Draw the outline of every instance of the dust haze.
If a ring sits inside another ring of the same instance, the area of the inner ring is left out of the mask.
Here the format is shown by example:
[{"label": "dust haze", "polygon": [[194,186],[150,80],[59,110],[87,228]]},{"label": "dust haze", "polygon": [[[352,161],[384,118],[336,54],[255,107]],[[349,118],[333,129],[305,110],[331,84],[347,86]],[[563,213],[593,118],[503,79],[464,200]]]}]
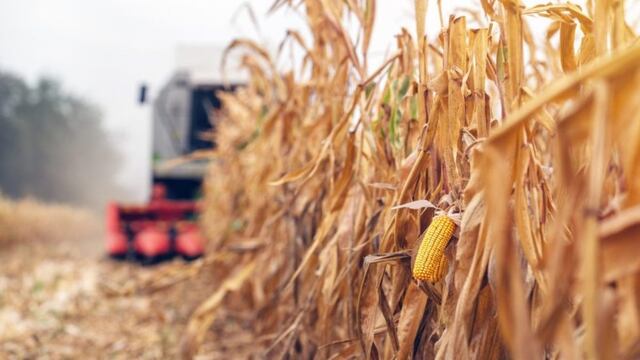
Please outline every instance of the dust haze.
[{"label": "dust haze", "polygon": [[104,126],[102,113],[97,106],[86,100],[65,90],[62,83],[53,78],[44,77],[31,84],[14,74],[0,70],[0,191],[6,196],[13,198],[36,198],[47,202],[64,203],[98,210],[109,199],[126,199],[132,196],[117,181],[116,176],[121,167],[123,156],[116,148]]}]

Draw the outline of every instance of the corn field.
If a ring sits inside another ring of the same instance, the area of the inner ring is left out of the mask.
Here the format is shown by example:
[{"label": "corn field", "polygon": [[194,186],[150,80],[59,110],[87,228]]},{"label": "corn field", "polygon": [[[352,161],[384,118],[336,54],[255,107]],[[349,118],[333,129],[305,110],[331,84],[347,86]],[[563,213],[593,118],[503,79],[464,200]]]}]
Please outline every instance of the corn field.
[{"label": "corn field", "polygon": [[[632,19],[640,7],[617,0],[592,0],[581,6],[567,2],[525,6],[518,0],[480,0],[476,10],[462,9],[447,19],[437,1],[415,0],[415,29],[398,28],[394,47],[380,67],[369,66],[369,46],[376,19],[376,0],[277,0],[272,12],[287,7],[305,17],[309,38],[298,29],[289,29],[276,55],[251,39],[236,39],[226,50],[243,54],[241,65],[251,74],[248,84],[234,93],[225,93],[206,190],[203,224],[210,239],[208,261],[216,263],[212,293],[193,313],[181,344],[184,356],[295,358],[541,359],[548,358],[630,359],[640,357],[640,159],[640,43]],[[437,215],[447,217],[456,227],[438,258],[443,267],[441,277],[432,281],[414,279],[411,271],[426,230]],[[276,64],[276,56],[284,56],[293,47],[304,56],[283,72]],[[424,18],[435,10],[443,25],[437,33],[430,33]]]}]

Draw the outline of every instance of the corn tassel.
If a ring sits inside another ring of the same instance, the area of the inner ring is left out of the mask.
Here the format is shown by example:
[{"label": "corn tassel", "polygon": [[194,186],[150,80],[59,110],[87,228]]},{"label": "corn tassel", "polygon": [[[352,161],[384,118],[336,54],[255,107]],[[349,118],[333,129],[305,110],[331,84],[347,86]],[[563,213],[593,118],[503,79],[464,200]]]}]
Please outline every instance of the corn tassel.
[{"label": "corn tassel", "polygon": [[450,218],[445,215],[441,215],[433,218],[432,222],[427,229],[418,250],[413,267],[413,277],[419,280],[434,282],[438,281],[445,275],[447,267],[447,260],[444,251],[455,230],[455,224]]}]

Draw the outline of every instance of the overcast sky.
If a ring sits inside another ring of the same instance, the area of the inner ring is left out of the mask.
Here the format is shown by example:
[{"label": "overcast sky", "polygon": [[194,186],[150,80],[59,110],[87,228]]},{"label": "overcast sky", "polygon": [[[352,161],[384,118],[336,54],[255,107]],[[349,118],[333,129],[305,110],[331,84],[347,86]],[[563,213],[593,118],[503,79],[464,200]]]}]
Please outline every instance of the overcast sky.
[{"label": "overcast sky", "polygon": [[[148,83],[152,94],[170,77],[175,67],[176,48],[180,45],[213,45],[223,48],[235,37],[248,37],[267,43],[274,49],[282,39],[287,28],[305,28],[300,15],[286,9],[267,16],[267,11],[273,0],[42,0],[0,0],[0,68],[14,72],[34,82],[42,74],[61,79],[66,89],[95,103],[102,109],[106,124],[116,144],[125,157],[124,167],[119,177],[125,185],[139,190],[141,200],[148,189],[150,149],[150,108],[136,104],[137,88],[142,81]],[[395,42],[394,36],[403,25],[413,32],[413,0],[378,0],[375,28],[370,49],[381,59]],[[446,19],[452,7],[478,7],[479,0],[444,1]],[[428,28],[439,29],[436,1],[429,1]],[[246,3],[253,8],[259,23],[260,33],[256,31],[246,10]]]},{"label": "overcast sky", "polygon": [[[67,90],[93,101],[102,109],[106,124],[127,160],[119,177],[126,185],[137,188],[143,193],[148,181],[150,150],[148,107],[140,107],[135,102],[138,84],[143,81],[149,83],[152,91],[162,85],[171,74],[175,65],[175,49],[180,44],[206,44],[224,46],[234,37],[246,36],[267,41],[273,46],[283,38],[286,28],[302,28],[300,16],[289,11],[279,11],[267,18],[266,11],[274,0],[254,0],[248,2],[255,11],[260,23],[261,35],[257,34],[245,9],[241,11],[242,1],[206,0],[0,0],[0,68],[14,72],[32,81],[43,75],[53,76],[61,80]],[[379,1],[376,32],[371,48],[383,53],[393,41],[401,23],[413,28],[412,17],[413,0]]]},{"label": "overcast sky", "polygon": [[[103,111],[107,125],[126,160],[120,178],[126,185],[140,189],[141,199],[148,186],[150,150],[149,108],[137,106],[135,101],[138,86],[143,80],[149,84],[152,93],[168,79],[175,66],[175,50],[178,45],[215,45],[223,47],[234,37],[249,37],[268,42],[273,49],[283,37],[287,28],[305,28],[299,15],[286,10],[267,16],[266,12],[273,0],[0,0],[0,68],[14,72],[32,81],[43,75],[54,76],[61,80],[67,89],[96,103]],[[381,58],[394,43],[394,36],[403,25],[413,32],[413,0],[378,0],[376,21],[371,48]],[[445,20],[453,7],[478,8],[479,0],[442,1],[445,7]],[[640,14],[638,1],[627,1],[627,12],[632,23],[637,25]],[[428,29],[438,29],[436,1],[430,0],[429,4]],[[255,30],[246,11],[241,9],[247,2],[254,10],[260,25],[260,35]],[[528,0],[525,4],[542,3],[547,0]]]}]

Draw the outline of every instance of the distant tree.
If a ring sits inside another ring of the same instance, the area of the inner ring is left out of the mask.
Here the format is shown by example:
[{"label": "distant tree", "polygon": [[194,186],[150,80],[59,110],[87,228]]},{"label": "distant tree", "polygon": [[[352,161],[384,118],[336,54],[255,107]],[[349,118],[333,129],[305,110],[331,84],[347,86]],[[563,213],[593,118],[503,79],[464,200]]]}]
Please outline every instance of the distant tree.
[{"label": "distant tree", "polygon": [[0,192],[13,197],[33,196],[45,200],[92,206],[101,205],[108,197],[120,197],[124,192],[116,183],[115,179],[120,157],[102,126],[102,117],[97,107],[85,100],[65,92],[58,81],[47,78],[40,79],[34,86],[30,86],[18,76],[0,71]]}]

